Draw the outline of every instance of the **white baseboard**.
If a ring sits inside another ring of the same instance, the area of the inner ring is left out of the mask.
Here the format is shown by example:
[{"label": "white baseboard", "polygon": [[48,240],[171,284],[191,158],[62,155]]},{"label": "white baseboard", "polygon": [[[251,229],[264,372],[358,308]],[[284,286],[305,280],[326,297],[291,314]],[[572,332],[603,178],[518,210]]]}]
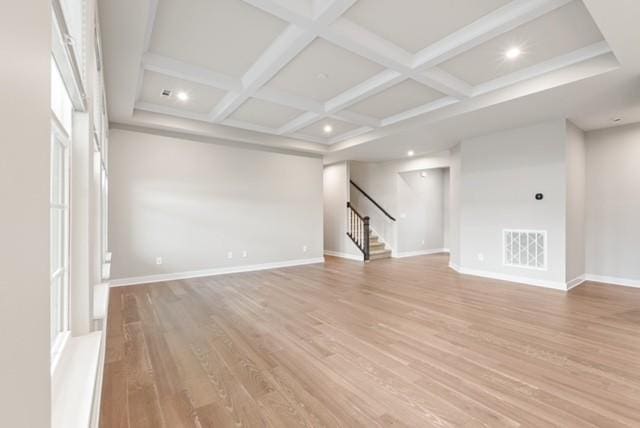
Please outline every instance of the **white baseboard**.
[{"label": "white baseboard", "polygon": [[449,249],[441,248],[436,249],[432,249],[404,252],[392,253],[392,257],[397,258],[413,257],[415,256],[428,255],[442,253],[447,253]]},{"label": "white baseboard", "polygon": [[586,275],[581,275],[571,280],[566,283],[566,287],[567,291],[572,289],[580,285],[586,281],[585,276]]},{"label": "white baseboard", "polygon": [[227,274],[289,267],[302,265],[324,263],[324,257],[316,258],[292,260],[281,262],[276,262],[260,264],[208,269],[175,273],[160,274],[127,278],[115,279],[110,281],[110,287],[117,287],[168,281]]},{"label": "white baseboard", "polygon": [[617,277],[597,275],[593,274],[584,275],[586,281],[590,281],[610,284],[623,286],[636,288],[640,288],[640,280]]},{"label": "white baseboard", "polygon": [[363,261],[365,256],[361,255],[357,255],[335,251],[325,250],[323,255],[331,256],[348,259],[350,260]]},{"label": "white baseboard", "polygon": [[505,281],[528,285],[554,289],[558,290],[567,291],[566,283],[553,281],[530,278],[512,275],[480,270],[461,267],[450,263],[450,267],[461,274],[469,275]]}]

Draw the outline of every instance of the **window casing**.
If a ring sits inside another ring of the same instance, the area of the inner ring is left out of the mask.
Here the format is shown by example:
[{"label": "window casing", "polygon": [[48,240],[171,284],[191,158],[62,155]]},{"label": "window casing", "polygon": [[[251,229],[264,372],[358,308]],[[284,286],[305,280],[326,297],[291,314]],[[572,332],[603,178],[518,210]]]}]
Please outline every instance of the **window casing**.
[{"label": "window casing", "polygon": [[50,189],[50,257],[51,329],[50,334],[52,354],[55,359],[63,347],[69,328],[69,196],[70,154],[73,108],[72,103],[55,61],[51,62],[51,107],[52,113]]}]

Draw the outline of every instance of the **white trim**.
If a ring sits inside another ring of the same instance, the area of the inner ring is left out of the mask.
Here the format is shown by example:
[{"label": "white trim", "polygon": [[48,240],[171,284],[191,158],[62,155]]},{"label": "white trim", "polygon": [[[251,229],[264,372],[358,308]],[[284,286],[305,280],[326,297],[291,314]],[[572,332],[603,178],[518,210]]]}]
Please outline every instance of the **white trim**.
[{"label": "white trim", "polygon": [[437,248],[435,249],[431,249],[414,251],[394,253],[392,255],[393,258],[402,258],[418,256],[424,255],[428,255],[442,253],[449,253],[448,249],[442,248]]},{"label": "white trim", "polygon": [[524,277],[520,276],[499,273],[466,268],[458,266],[454,268],[452,264],[449,265],[460,274],[476,276],[504,281],[535,286],[559,290],[566,291],[568,286],[563,282],[554,281]]},{"label": "white trim", "polygon": [[104,332],[97,331],[86,335],[69,338],[67,345],[52,379],[52,428],[86,428],[90,423],[96,385],[97,375],[100,369],[100,344],[103,339]]},{"label": "white trim", "polygon": [[580,285],[584,282],[585,282],[585,275],[583,274],[569,281],[567,281],[566,286],[567,291],[572,289]]},{"label": "white trim", "polygon": [[64,352],[67,343],[70,336],[70,330],[64,330],[57,335],[52,346],[51,351],[51,365],[50,369],[52,377],[55,373],[57,368],[60,361],[61,357]]},{"label": "white trim", "polygon": [[585,281],[589,281],[603,283],[636,288],[640,288],[640,280],[636,279],[624,278],[618,277],[606,276],[591,274],[585,274],[584,277]]},{"label": "white trim", "polygon": [[361,261],[365,260],[363,255],[357,255],[341,252],[326,250],[325,249],[324,254],[324,255],[342,258],[352,260]]},{"label": "white trim", "polygon": [[103,317],[101,321],[102,333],[98,358],[98,365],[92,399],[90,422],[90,428],[99,428],[100,424],[101,400],[103,384],[106,349],[108,313],[110,291],[108,282],[107,284],[101,284],[95,287],[103,286],[105,287],[104,306],[105,309]]},{"label": "white trim", "polygon": [[303,265],[324,263],[324,257],[316,258],[292,260],[281,262],[275,262],[260,264],[207,269],[194,271],[180,272],[176,273],[160,274],[126,278],[115,279],[110,281],[110,287],[116,287],[152,283],[201,277],[212,276],[235,273],[273,269]]}]

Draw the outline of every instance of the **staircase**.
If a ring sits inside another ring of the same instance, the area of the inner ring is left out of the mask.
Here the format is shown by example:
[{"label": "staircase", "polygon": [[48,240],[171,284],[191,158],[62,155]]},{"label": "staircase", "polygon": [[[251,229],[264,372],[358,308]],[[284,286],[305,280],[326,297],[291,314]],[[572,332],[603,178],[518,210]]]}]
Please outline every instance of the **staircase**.
[{"label": "staircase", "polygon": [[377,235],[376,235],[370,230],[369,238],[370,260],[375,260],[387,258],[391,258],[391,250],[386,248],[385,243],[381,241]]},{"label": "staircase", "polygon": [[[364,256],[364,261],[377,260],[391,257],[391,252],[370,227],[370,216],[363,216],[352,206],[350,202],[347,202],[347,235],[361,251]],[[353,186],[368,199],[373,203],[375,207],[381,211],[386,217],[395,222],[395,218],[393,217],[354,182],[350,181]]]}]

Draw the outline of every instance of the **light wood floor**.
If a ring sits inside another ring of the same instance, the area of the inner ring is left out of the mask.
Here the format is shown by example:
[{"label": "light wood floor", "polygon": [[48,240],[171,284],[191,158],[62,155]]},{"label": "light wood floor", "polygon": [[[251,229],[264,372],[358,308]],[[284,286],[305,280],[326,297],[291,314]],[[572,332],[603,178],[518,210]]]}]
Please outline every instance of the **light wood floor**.
[{"label": "light wood floor", "polygon": [[588,283],[568,293],[459,275],[447,268],[447,257],[439,255],[361,263],[331,258],[317,265],[112,289],[101,422],[103,427],[296,427],[300,426],[353,427],[475,427],[479,426],[540,427],[640,427],[640,290]]}]

